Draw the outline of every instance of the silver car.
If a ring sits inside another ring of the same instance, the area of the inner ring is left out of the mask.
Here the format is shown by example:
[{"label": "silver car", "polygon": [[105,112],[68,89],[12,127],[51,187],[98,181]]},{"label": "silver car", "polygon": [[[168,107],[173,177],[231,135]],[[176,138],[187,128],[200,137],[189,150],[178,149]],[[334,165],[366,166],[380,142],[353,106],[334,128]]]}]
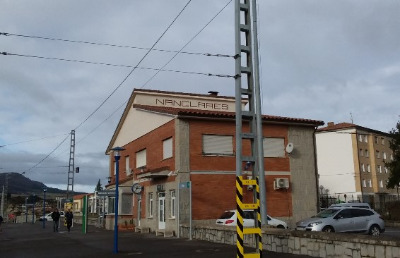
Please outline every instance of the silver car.
[{"label": "silver car", "polygon": [[299,230],[333,232],[356,232],[367,233],[374,236],[378,236],[385,231],[385,225],[384,221],[380,215],[372,209],[342,207],[344,208],[329,208],[310,218],[302,220],[296,223],[296,229]]}]

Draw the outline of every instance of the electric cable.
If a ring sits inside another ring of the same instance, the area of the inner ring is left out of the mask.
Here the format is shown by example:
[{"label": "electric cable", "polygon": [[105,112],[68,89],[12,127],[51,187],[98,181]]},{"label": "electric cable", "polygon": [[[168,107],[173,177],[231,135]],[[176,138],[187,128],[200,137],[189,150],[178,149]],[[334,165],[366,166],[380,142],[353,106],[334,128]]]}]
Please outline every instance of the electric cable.
[{"label": "electric cable", "polygon": [[[161,67],[159,71],[158,71],[148,80],[143,84],[141,88],[145,87],[151,80],[157,76],[159,72],[167,66],[180,52],[196,38],[211,22],[232,2],[232,0],[229,0],[227,3],[217,14],[213,16],[211,20],[204,25],[206,26],[204,26],[182,47],[170,60]],[[221,77],[227,77],[225,76],[218,76]]]},{"label": "electric cable", "polygon": [[183,71],[179,70],[163,69],[166,65],[165,65],[161,68],[144,67],[138,66],[127,65],[96,62],[82,60],[72,59],[59,58],[53,57],[48,57],[33,55],[20,54],[5,52],[0,52],[1,55],[18,56],[18,57],[35,58],[49,60],[63,61],[68,62],[74,62],[87,64],[98,65],[102,65],[116,67],[121,67],[138,69],[145,70],[153,70],[159,72],[170,72],[186,74],[200,75],[209,76],[219,77],[234,78],[234,76],[230,75],[220,74],[216,74],[200,72]]},{"label": "electric cable", "polygon": [[5,144],[0,146],[1,147],[7,147],[7,146],[20,144],[34,141],[37,141],[50,138],[61,136],[68,135],[66,134],[58,134],[60,135],[55,135],[47,136],[35,139],[28,140],[24,141],[17,142]]},{"label": "electric cable", "polygon": [[[55,38],[40,36],[31,35],[17,34],[4,32],[0,32],[0,36],[11,36],[29,38],[46,40],[55,41],[59,41],[71,43],[77,43],[93,45],[104,46],[114,47],[121,48],[126,48],[142,50],[150,50],[150,48],[131,46],[125,45],[121,45],[106,43],[101,43],[79,40],[71,40],[67,39]],[[183,51],[169,50],[153,48],[151,51],[154,51],[170,53],[178,53],[190,55],[200,55],[214,57],[230,57],[234,58],[234,56],[233,55],[223,54],[215,54],[209,53],[193,52]]]},{"label": "electric cable", "polygon": [[113,94],[119,89],[130,76],[142,62],[161,39],[175,22],[178,18],[183,12],[192,0],[189,0],[179,13],[167,27],[164,31],[158,38],[148,51],[146,53],[137,64],[125,77],[119,84],[109,95],[89,116],[74,129],[76,130],[80,127],[91,117],[98,111]]}]

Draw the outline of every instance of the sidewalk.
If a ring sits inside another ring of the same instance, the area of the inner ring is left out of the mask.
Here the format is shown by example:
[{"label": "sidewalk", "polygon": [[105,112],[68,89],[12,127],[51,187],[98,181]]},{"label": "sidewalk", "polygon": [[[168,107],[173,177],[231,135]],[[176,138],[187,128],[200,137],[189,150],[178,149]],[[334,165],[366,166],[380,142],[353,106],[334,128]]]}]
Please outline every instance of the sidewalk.
[{"label": "sidewalk", "polygon": [[[61,226],[59,233],[54,233],[52,227],[52,222],[47,222],[43,230],[41,221],[34,224],[25,223],[9,224],[7,223],[2,225],[3,232],[0,233],[0,258],[22,258],[27,257],[31,258],[42,257],[96,257],[100,258],[104,257],[123,256],[146,258],[155,257],[173,257],[198,258],[202,257],[213,258],[223,258],[236,257],[236,246],[213,243],[203,241],[173,238],[156,237],[155,234],[143,234],[131,232],[119,232],[118,237],[118,254],[113,254],[114,246],[114,232],[101,229],[89,226],[87,234],[82,233],[81,226],[76,223],[69,234],[65,227]],[[288,257],[310,257],[305,256],[275,253],[263,251],[263,257],[275,257],[279,258]]]}]

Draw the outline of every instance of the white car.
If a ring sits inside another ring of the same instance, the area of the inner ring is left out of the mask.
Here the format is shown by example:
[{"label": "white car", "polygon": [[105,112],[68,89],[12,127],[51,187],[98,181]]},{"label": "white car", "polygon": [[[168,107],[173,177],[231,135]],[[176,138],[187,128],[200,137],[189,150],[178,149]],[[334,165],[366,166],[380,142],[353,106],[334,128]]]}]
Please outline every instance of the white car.
[{"label": "white car", "polygon": [[[237,219],[236,210],[227,210],[221,215],[219,219],[215,220],[217,225],[232,226],[236,226],[237,224]],[[252,210],[244,210],[243,222],[243,226],[246,227],[254,227],[255,225],[254,215],[254,211]],[[269,225],[279,228],[286,229],[287,227],[287,223],[283,221],[273,218],[268,215],[267,214],[268,224]]]},{"label": "white car", "polygon": [[[45,215],[46,216],[41,216],[39,219],[39,221],[44,221],[42,220],[49,221],[53,221],[52,216],[51,218],[52,213],[52,212]],[[59,211],[60,215],[60,219],[62,217],[64,217],[64,211]]]}]

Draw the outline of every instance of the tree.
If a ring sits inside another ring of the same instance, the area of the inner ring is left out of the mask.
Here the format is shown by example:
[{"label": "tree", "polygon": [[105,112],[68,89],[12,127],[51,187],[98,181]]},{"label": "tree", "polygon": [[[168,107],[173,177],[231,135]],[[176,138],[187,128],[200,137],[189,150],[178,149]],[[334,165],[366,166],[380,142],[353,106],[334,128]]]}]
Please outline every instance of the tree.
[{"label": "tree", "polygon": [[95,191],[99,191],[103,190],[103,188],[101,184],[100,179],[99,179],[95,189]]},{"label": "tree", "polygon": [[400,121],[398,121],[396,127],[389,133],[391,138],[390,143],[390,149],[392,150],[393,154],[393,159],[390,159],[390,162],[385,162],[385,166],[389,169],[390,172],[388,181],[386,185],[387,189],[392,189],[396,188],[397,189],[397,193],[399,196],[400,176]]}]

